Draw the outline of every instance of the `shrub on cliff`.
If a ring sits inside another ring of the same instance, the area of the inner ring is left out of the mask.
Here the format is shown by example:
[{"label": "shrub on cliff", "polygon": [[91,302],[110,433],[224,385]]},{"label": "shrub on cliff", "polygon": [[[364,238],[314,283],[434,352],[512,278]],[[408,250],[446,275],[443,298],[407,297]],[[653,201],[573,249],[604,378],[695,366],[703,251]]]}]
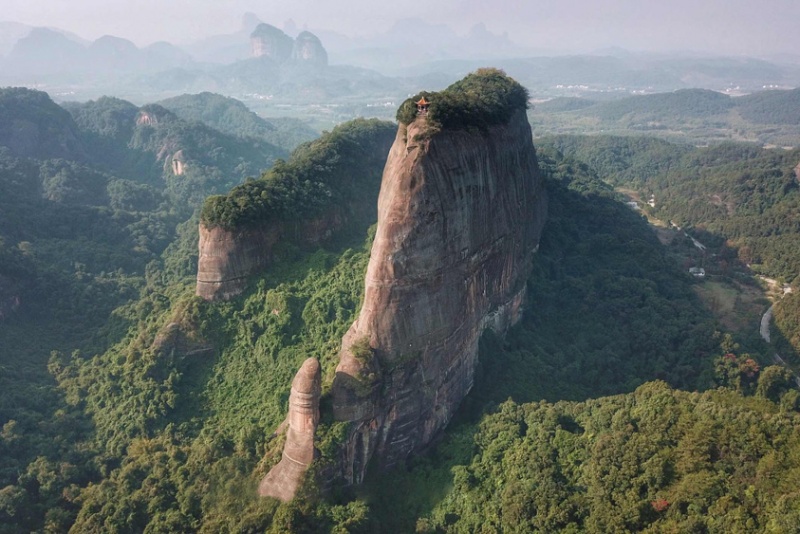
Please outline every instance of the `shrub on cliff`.
[{"label": "shrub on cliff", "polygon": [[378,189],[383,163],[394,136],[394,125],[376,120],[357,119],[340,126],[316,140],[298,147],[288,161],[279,161],[259,179],[249,181],[234,188],[228,194],[209,197],[202,208],[201,219],[206,228],[219,227],[228,229],[274,221],[296,221],[306,219],[329,207],[358,198],[365,189]]},{"label": "shrub on cliff", "polygon": [[427,118],[432,125],[445,129],[477,129],[484,130],[490,126],[506,123],[515,111],[527,109],[529,96],[526,89],[499,69],[485,68],[474,72],[440,92],[422,92],[406,100],[400,107],[396,115],[397,121],[406,125],[414,121],[417,115],[416,102],[424,96],[430,103]]}]

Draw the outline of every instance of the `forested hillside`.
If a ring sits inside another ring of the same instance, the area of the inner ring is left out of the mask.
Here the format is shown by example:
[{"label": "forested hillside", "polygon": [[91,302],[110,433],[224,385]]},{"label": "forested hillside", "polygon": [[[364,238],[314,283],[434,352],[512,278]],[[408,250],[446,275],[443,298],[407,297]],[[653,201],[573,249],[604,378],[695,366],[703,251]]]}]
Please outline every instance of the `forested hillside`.
[{"label": "forested hillside", "polygon": [[[716,262],[724,270],[734,268],[737,259],[741,274],[761,274],[796,287],[800,268],[800,227],[796,216],[800,211],[800,180],[797,169],[800,162],[800,150],[771,150],[748,144],[726,143],[706,148],[690,148],[642,138],[560,136],[541,140],[543,145],[555,147],[595,167],[603,178],[616,185],[635,189],[645,198],[654,198],[656,208],[648,209],[657,217],[687,229],[723,261]],[[792,294],[778,302],[775,308],[774,338],[782,354],[796,362],[800,344],[800,316],[797,312],[797,296]]]},{"label": "forested hillside", "polygon": [[768,150],[749,144],[728,143],[707,148],[693,149],[660,141],[637,138],[563,136],[541,140],[542,144],[555,147],[598,170],[603,178],[616,185],[636,188],[648,199],[653,194],[655,201],[654,215],[682,226],[690,226],[710,240],[709,244],[717,247],[727,240],[736,248],[740,259],[756,271],[791,283],[800,272],[800,251],[797,240],[800,234],[796,219],[800,200],[800,185],[795,169],[800,161],[800,150]]},{"label": "forested hillside", "polygon": [[452,488],[428,515],[415,522],[416,532],[644,532],[793,532],[799,522],[797,485],[800,472],[797,453],[800,442],[800,417],[793,407],[797,399],[796,389],[783,395],[780,405],[765,399],[763,394],[750,399],[728,390],[689,393],[672,389],[658,381],[643,385],[630,394],[576,402],[518,404],[510,400],[482,420],[472,440],[471,458],[452,468]]},{"label": "forested hillside", "polygon": [[200,121],[222,132],[241,137],[253,137],[258,138],[287,150],[292,150],[300,144],[318,137],[318,133],[301,120],[290,118],[276,118],[264,119],[248,109],[243,103],[235,99],[212,93],[206,92],[192,95],[188,94],[163,100],[158,103],[185,120]]},{"label": "forested hillside", "polygon": [[266,141],[252,137],[246,138],[224,133],[204,123],[186,121],[159,105],[153,104],[138,108],[127,102],[112,98],[105,97],[83,104],[66,104],[67,108],[83,131],[84,143],[91,146],[94,160],[122,177],[160,187],[166,186],[165,191],[176,204],[197,207],[208,194],[224,192],[248,177],[256,176],[278,158],[286,156],[288,152]]},{"label": "forested hillside", "polygon": [[225,195],[215,195],[206,199],[201,212],[201,222],[208,228],[240,229],[250,226],[281,221],[297,222],[310,219],[321,212],[334,206],[352,206],[353,216],[362,226],[374,223],[376,215],[375,201],[380,185],[379,175],[382,171],[395,128],[388,123],[376,120],[357,119],[338,127],[321,138],[298,147],[287,162],[280,161],[258,180],[251,180],[234,188]]},{"label": "forested hillside", "polygon": [[[1,89],[0,98],[0,174],[0,423],[4,429],[0,468],[4,517],[1,521],[10,532],[64,524],[60,519],[44,519],[47,509],[54,518],[64,514],[47,500],[21,498],[16,480],[28,469],[44,469],[46,460],[74,466],[69,483],[86,484],[92,456],[80,445],[93,433],[91,422],[79,411],[66,411],[63,396],[58,393],[47,363],[53,351],[66,354],[100,354],[124,336],[130,320],[114,310],[139,298],[143,290],[160,280],[178,281],[195,275],[198,203],[211,193],[229,189],[250,174],[257,175],[284,151],[261,141],[243,141],[198,123],[188,124],[161,108],[140,108],[119,99],[105,98],[92,102],[59,107],[44,93],[23,89]],[[178,153],[182,169],[170,164]],[[53,499],[63,499],[58,488]]]},{"label": "forested hillside", "polygon": [[780,146],[796,146],[800,134],[798,112],[799,89],[761,91],[738,97],[710,90],[696,89],[683,89],[672,92],[630,96],[610,101],[595,101],[584,98],[560,97],[537,104],[529,114],[535,135],[580,134],[649,135],[682,143],[703,144],[724,141],[747,141]]},{"label": "forested hillside", "polygon": [[[19,118],[47,144],[0,146],[0,532],[336,532],[611,531],[789,532],[797,522],[798,393],[785,370],[769,365],[769,348],[725,330],[704,307],[671,245],[661,244],[642,215],[628,207],[609,182],[656,196],[655,214],[698,229],[718,248],[725,244],[758,255],[760,272],[790,279],[795,270],[796,152],[769,151],[743,144],[697,149],[647,139],[562,137],[543,140],[537,148],[550,200],[549,215],[529,282],[525,318],[502,339],[488,332],[482,339],[475,385],[454,421],[430,452],[389,473],[374,472],[364,487],[320,489],[310,480],[291,504],[256,498],[256,483],[280,457],[283,441],[272,434],[285,417],[291,378],[304,358],[318,357],[323,369],[322,419],[317,442],[321,463],[331,460],[346,429],[333,421],[330,393],[341,338],[358,313],[371,240],[382,154],[363,155],[377,136],[395,128],[383,122],[356,120],[299,147],[288,159],[260,172],[284,152],[258,135],[232,129],[227,134],[160,106],[137,107],[115,98],[70,105],[64,114],[39,92],[0,92],[0,103],[22,98],[37,111]],[[199,198],[204,202],[204,223],[232,228],[309,216],[322,206],[356,199],[366,207],[349,232],[321,249],[283,242],[269,271],[250,279],[243,294],[227,302],[207,302],[194,296]]]},{"label": "forested hillside", "polygon": [[[361,495],[371,506],[371,527],[406,532],[540,531],[545,532],[675,530],[680,532],[723,525],[721,532],[740,525],[744,532],[761,532],[768,524],[783,525],[782,516],[794,498],[789,486],[795,471],[768,480],[746,492],[762,457],[786,458],[785,469],[798,469],[791,457],[796,448],[797,398],[787,373],[778,367],[760,368],[753,358],[769,361],[765,356],[746,352],[729,335],[719,332],[690,288],[691,284],[638,214],[624,205],[590,167],[547,149],[538,151],[554,179],[550,184],[551,214],[531,281],[529,313],[504,341],[485,334],[480,355],[481,372],[459,418],[430,457],[417,459],[409,469],[375,475]],[[671,390],[707,390],[703,395]]]},{"label": "forested hillside", "polygon": [[[199,207],[170,185],[187,186],[196,175],[202,180],[193,186],[205,198],[219,187],[207,173],[175,175],[159,161],[159,146],[188,151],[221,140],[212,161],[231,162],[235,157],[252,166],[237,146],[259,147],[254,141],[239,142],[199,123],[184,123],[158,106],[138,109],[123,101],[104,99],[70,108],[78,120],[61,115],[98,161],[84,163],[17,158],[4,148],[1,178],[0,243],[0,320],[3,442],[2,449],[3,524],[12,531],[45,528],[62,531],[77,521],[78,531],[105,530],[116,521],[90,510],[110,505],[108,491],[121,491],[117,510],[128,510],[127,528],[137,531],[149,523],[192,531],[202,516],[211,524],[229,521],[224,499],[212,502],[204,515],[188,511],[189,522],[172,523],[133,511],[142,497],[133,497],[108,478],[128,455],[128,448],[140,439],[177,439],[183,448],[205,426],[198,450],[204,457],[215,449],[222,464],[197,476],[222,485],[222,476],[248,477],[263,453],[265,429],[274,428],[282,417],[281,388],[293,374],[296,362],[288,354],[307,355],[317,343],[330,348],[338,336],[330,317],[338,317],[343,328],[357,304],[361,272],[366,253],[297,255],[287,242],[282,255],[286,263],[274,275],[291,286],[254,297],[260,320],[277,319],[263,336],[274,348],[275,367],[247,364],[252,348],[223,340],[239,338],[240,321],[234,318],[232,309],[204,309],[193,296],[198,218],[191,215]],[[373,216],[384,153],[365,154],[383,123],[360,121],[297,150],[295,158],[280,165],[285,179],[281,191],[293,197],[310,177],[308,165],[328,166],[331,180],[347,178],[341,193],[364,199],[364,212],[373,214],[353,221],[361,225],[356,244],[363,240]],[[287,334],[299,326],[292,316],[299,302],[313,296],[316,306],[307,306],[306,321],[315,316],[325,335]],[[380,164],[366,176],[358,176],[359,161],[351,146]],[[336,266],[348,282],[342,288],[314,273]],[[215,371],[214,359],[230,344],[232,362]],[[167,438],[166,421],[184,423],[179,431],[185,438]],[[131,163],[123,180],[111,174],[122,165],[111,153]],[[231,457],[229,447],[237,441],[247,457]],[[280,318],[262,306],[286,310]],[[294,273],[312,269],[305,281]],[[152,124],[136,124],[143,115]],[[262,446],[257,454],[246,443]],[[334,182],[328,184],[334,191],[343,186]],[[167,513],[176,502],[168,499]]]}]

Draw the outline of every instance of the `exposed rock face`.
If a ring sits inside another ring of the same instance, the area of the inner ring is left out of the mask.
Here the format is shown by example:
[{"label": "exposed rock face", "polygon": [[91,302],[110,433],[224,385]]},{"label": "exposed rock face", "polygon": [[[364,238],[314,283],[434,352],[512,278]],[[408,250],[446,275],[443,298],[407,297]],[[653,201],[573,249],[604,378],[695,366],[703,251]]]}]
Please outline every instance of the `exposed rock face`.
[{"label": "exposed rock face", "polygon": [[299,34],[296,40],[277,28],[268,24],[263,23],[258,25],[251,35],[251,45],[252,57],[257,58],[266,57],[280,65],[290,62],[297,65],[310,65],[318,67],[328,66],[328,55],[319,38],[308,31],[304,31]]},{"label": "exposed rock face", "polygon": [[134,123],[138,126],[149,126],[153,127],[158,126],[159,122],[158,116],[154,113],[146,111],[140,111],[137,115]]},{"label": "exposed rock face", "polygon": [[290,225],[281,223],[272,224],[238,230],[228,230],[218,227],[209,229],[201,224],[199,231],[199,252],[196,294],[207,300],[226,300],[240,293],[246,285],[247,277],[261,271],[274,261],[274,245],[284,238],[307,245],[315,245],[326,240],[341,227],[344,222],[342,217],[338,211],[332,211],[324,216],[299,224]]},{"label": "exposed rock face", "polygon": [[320,67],[324,67],[328,65],[328,55],[318,37],[307,31],[303,31],[298,36],[294,43],[291,58],[293,62],[304,64],[308,64]]},{"label": "exposed rock face", "polygon": [[[239,293],[244,289],[247,277],[262,272],[271,266],[276,258],[275,247],[279,240],[301,249],[314,248],[348,236],[362,238],[367,227],[375,221],[381,173],[394,138],[394,125],[380,121],[359,119],[340,126],[294,154],[282,168],[273,169],[263,182],[251,184],[255,190],[265,184],[283,183],[288,190],[298,191],[297,181],[328,191],[323,199],[320,194],[318,205],[307,209],[302,205],[295,205],[292,213],[285,212],[273,217],[268,203],[250,202],[243,207],[239,202],[240,195],[255,198],[270,198],[267,188],[258,193],[251,192],[247,183],[237,186],[229,195],[213,199],[205,206],[212,215],[201,217],[197,285],[196,294],[208,300],[226,299]],[[234,213],[227,220],[213,216],[218,212]]]},{"label": "exposed rock face", "polygon": [[288,502],[293,498],[309,466],[317,455],[314,445],[314,436],[319,420],[319,403],[321,391],[321,374],[319,362],[314,358],[309,358],[303,364],[293,380],[289,400],[288,427],[285,444],[281,461],[266,475],[259,485],[259,495],[272,497]]},{"label": "exposed rock face", "polygon": [[183,175],[185,171],[186,162],[186,158],[183,150],[179,150],[170,158],[171,168],[172,173],[177,176]]},{"label": "exposed rock face", "polygon": [[251,35],[251,44],[252,56],[255,58],[266,57],[275,61],[280,64],[289,59],[292,53],[294,43],[292,38],[279,29],[266,23],[261,23],[255,29]]},{"label": "exposed rock face", "polygon": [[341,474],[350,484],[362,482],[366,466],[374,456],[379,466],[390,467],[425,447],[446,424],[472,386],[480,335],[487,326],[502,331],[520,317],[527,278],[546,214],[546,197],[525,112],[519,110],[506,125],[491,127],[486,134],[444,130],[419,141],[415,138],[426,129],[426,118],[419,118],[406,128],[401,124],[384,171],[378,207],[378,225],[366,278],[365,299],[361,313],[344,338],[332,391],[335,419],[354,423],[341,460]]}]

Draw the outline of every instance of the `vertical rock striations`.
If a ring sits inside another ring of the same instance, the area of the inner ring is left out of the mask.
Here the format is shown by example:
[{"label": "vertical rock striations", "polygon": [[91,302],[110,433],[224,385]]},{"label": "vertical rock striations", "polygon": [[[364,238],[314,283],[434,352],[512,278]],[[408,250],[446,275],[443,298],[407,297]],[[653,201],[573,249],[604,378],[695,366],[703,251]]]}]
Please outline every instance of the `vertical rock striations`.
[{"label": "vertical rock striations", "polygon": [[378,224],[365,283],[365,299],[360,315],[344,337],[332,393],[336,420],[353,422],[341,460],[341,474],[350,484],[362,482],[367,465],[374,456],[380,466],[390,467],[425,447],[448,422],[473,383],[479,337],[487,326],[502,331],[519,318],[531,265],[546,214],[546,197],[523,104],[501,123],[478,129],[437,127],[423,114],[407,126],[401,124],[384,170],[378,207]]},{"label": "vertical rock striations", "polygon": [[314,446],[314,436],[319,420],[319,403],[321,391],[321,375],[319,362],[314,358],[308,358],[303,364],[293,380],[289,400],[288,426],[282,458],[278,464],[272,468],[259,485],[259,495],[273,497],[285,502],[291,501],[301,483],[308,468],[317,455]]}]

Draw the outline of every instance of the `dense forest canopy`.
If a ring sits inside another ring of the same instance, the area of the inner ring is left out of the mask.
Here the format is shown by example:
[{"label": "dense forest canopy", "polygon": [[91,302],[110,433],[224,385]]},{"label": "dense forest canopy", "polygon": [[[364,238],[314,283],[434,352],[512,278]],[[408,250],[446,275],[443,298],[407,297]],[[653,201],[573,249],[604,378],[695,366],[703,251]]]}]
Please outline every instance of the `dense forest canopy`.
[{"label": "dense forest canopy", "polygon": [[[76,487],[86,485],[97,468],[97,450],[87,444],[96,429],[81,409],[69,409],[53,380],[59,365],[47,367],[52,350],[62,354],[101,354],[124,337],[132,319],[120,307],[153,292],[154,286],[168,279],[174,288],[187,288],[196,271],[197,205],[209,194],[225,190],[260,171],[284,151],[261,141],[242,141],[198,122],[189,124],[160,107],[139,107],[114,97],[59,107],[44,93],[23,89],[0,89],[0,128],[11,137],[0,140],[0,197],[0,423],[3,429],[0,469],[1,531],[48,529],[64,532],[74,521]],[[182,153],[186,171],[179,175],[162,159],[164,153]],[[54,464],[69,483],[44,482]],[[136,124],[139,113],[154,114],[155,122]],[[168,290],[154,298],[158,306],[168,302]],[[31,500],[25,496],[29,490],[39,496]],[[145,303],[139,309],[154,313]]]},{"label": "dense forest canopy", "polygon": [[797,485],[800,466],[795,452],[800,444],[800,415],[763,399],[747,399],[726,390],[691,393],[672,390],[662,382],[649,382],[629,394],[576,403],[572,402],[516,404],[510,400],[482,420],[473,439],[472,457],[463,465],[453,466],[453,487],[431,513],[415,524],[417,532],[519,531],[524,532],[792,532],[799,522]]},{"label": "dense forest canopy", "polygon": [[[634,188],[647,198],[652,195],[655,205],[650,211],[657,217],[690,229],[702,241],[723,256],[729,248],[747,270],[773,278],[796,287],[800,268],[800,180],[797,169],[800,162],[800,150],[765,149],[752,144],[725,143],[705,148],[691,148],[653,139],[603,136],[596,137],[559,136],[540,140],[540,146],[552,146],[596,169],[607,180],[615,185]],[[791,294],[776,304],[773,337],[781,353],[795,363],[800,362],[800,318],[797,295]]]},{"label": "dense forest canopy", "polygon": [[[318,488],[310,478],[295,501],[287,504],[254,496],[257,482],[279,458],[283,440],[272,435],[285,416],[291,378],[305,357],[318,357],[323,369],[322,419],[317,444],[323,462],[331,459],[346,428],[332,420],[329,392],[342,336],[360,308],[381,166],[397,127],[380,121],[356,120],[301,146],[263,173],[295,141],[266,141],[265,126],[236,104],[207,95],[141,108],[113,97],[59,108],[42,93],[2,89],[3,110],[40,135],[43,145],[0,142],[0,213],[0,531],[99,532],[473,532],[479,530],[566,532],[653,531],[790,532],[797,524],[799,394],[785,369],[771,365],[769,347],[718,324],[695,294],[696,284],[675,258],[678,244],[662,245],[640,213],[630,209],[613,187],[634,189],[657,200],[652,215],[678,222],[721,251],[730,246],[754,270],[792,281],[799,271],[797,153],[735,143],[700,149],[644,138],[558,136],[536,144],[550,200],[549,216],[528,285],[528,314],[504,337],[483,335],[474,388],[436,447],[393,472],[376,474],[361,488]],[[227,228],[305,219],[348,202],[368,207],[345,238],[313,251],[286,241],[269,272],[251,278],[243,294],[229,302],[205,302],[193,295],[198,223]],[[486,128],[527,107],[527,92],[501,72],[487,68],[431,97],[430,118],[445,128]],[[800,299],[793,293],[776,306],[776,325],[790,345],[798,343]],[[166,145],[171,156],[183,149],[190,169],[177,176],[159,155]],[[687,96],[722,105],[716,95],[682,93],[663,98],[666,107]],[[235,128],[233,116],[249,122],[253,130]],[[202,102],[215,103],[204,117]]]},{"label": "dense forest canopy", "polygon": [[542,139],[540,144],[555,147],[598,170],[605,179],[616,185],[632,187],[655,199],[654,213],[681,226],[690,226],[703,233],[716,246],[728,241],[735,246],[742,261],[758,272],[792,282],[800,272],[800,248],[796,247],[800,232],[796,215],[800,209],[800,186],[795,169],[800,161],[800,150],[772,150],[745,143],[726,143],[706,148],[691,148],[645,138],[560,136]]},{"label": "dense forest canopy", "polygon": [[517,82],[498,69],[479,69],[440,92],[422,92],[404,101],[398,110],[396,117],[401,124],[408,124],[417,118],[416,102],[424,97],[430,104],[427,114],[427,120],[436,127],[447,129],[464,129],[473,128],[482,130],[494,125],[506,123],[515,112],[527,109],[529,96],[527,90]]},{"label": "dense forest canopy", "polygon": [[381,169],[396,129],[388,122],[361,119],[339,126],[319,139],[299,147],[286,162],[280,161],[258,179],[244,183],[225,195],[213,196],[206,200],[201,213],[201,221],[207,228],[220,227],[229,229],[278,221],[306,220],[326,209],[362,198],[365,192],[376,192],[379,182],[372,171],[367,173],[352,171],[378,165]]}]

